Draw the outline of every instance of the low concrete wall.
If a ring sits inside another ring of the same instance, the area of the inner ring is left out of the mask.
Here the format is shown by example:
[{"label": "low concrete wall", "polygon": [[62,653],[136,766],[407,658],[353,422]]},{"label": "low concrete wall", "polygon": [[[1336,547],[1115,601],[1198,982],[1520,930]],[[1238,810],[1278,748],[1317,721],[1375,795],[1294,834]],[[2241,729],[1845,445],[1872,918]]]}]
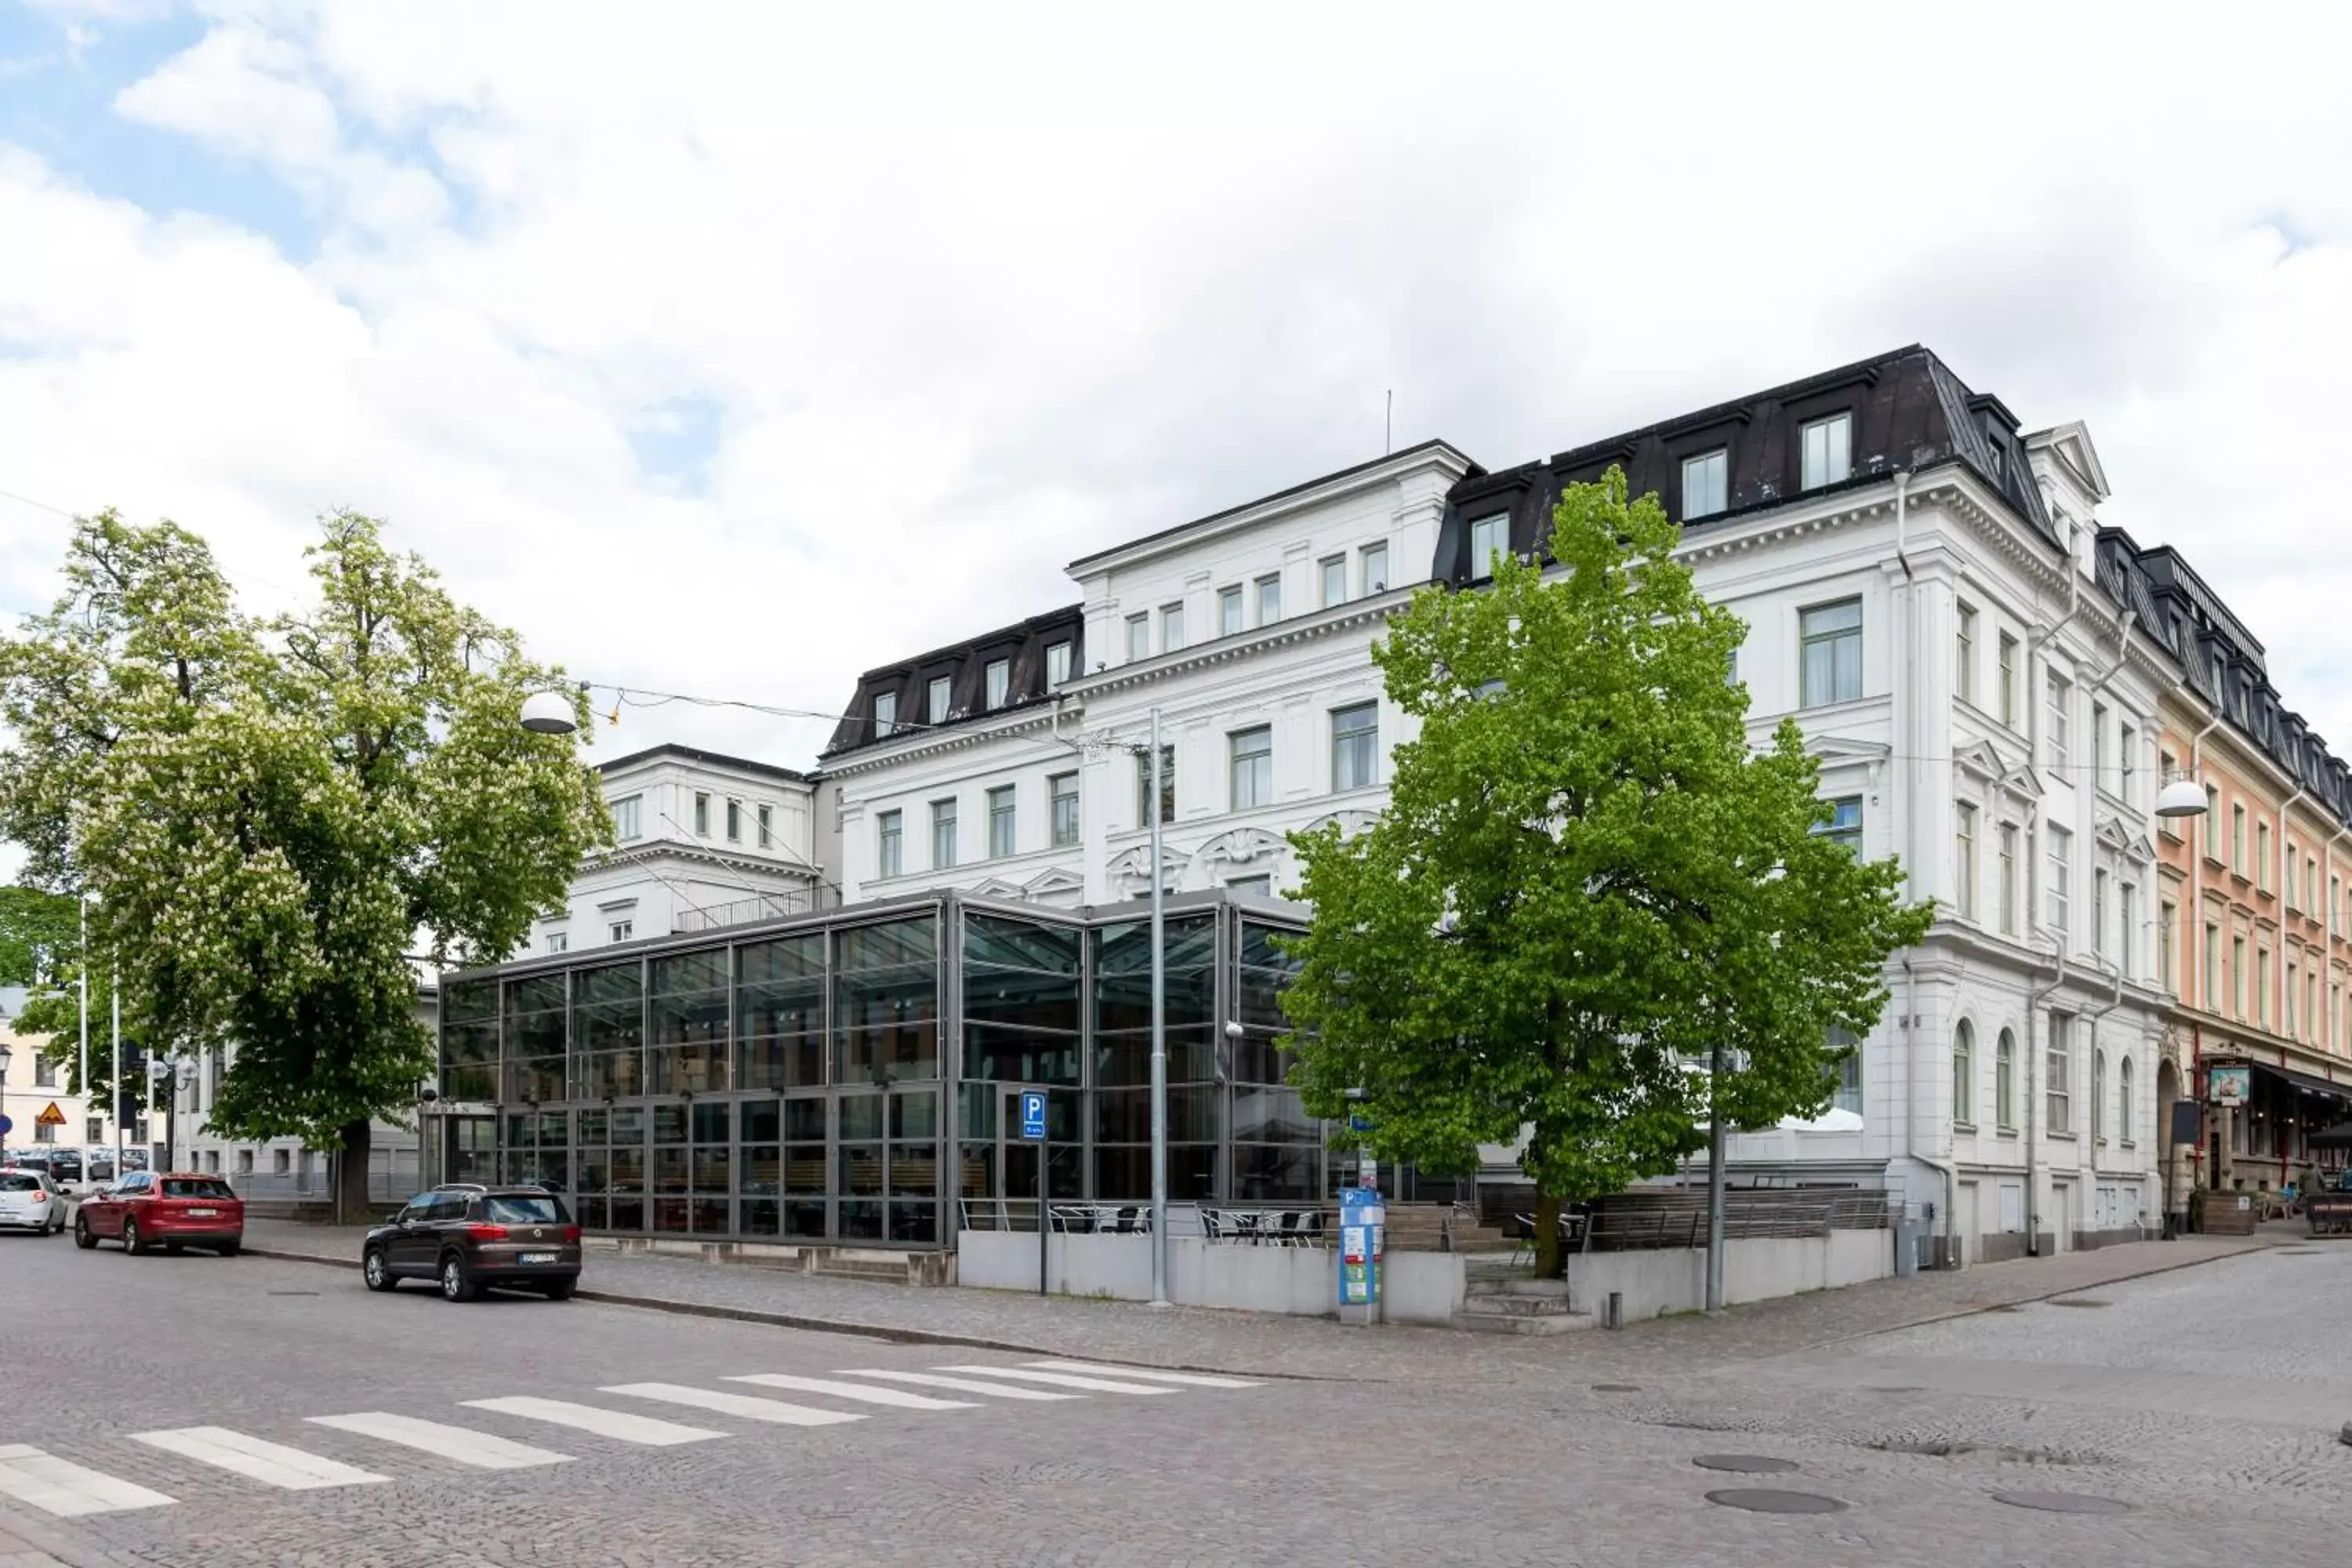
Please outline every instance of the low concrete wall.
[{"label": "low concrete wall", "polygon": [[[1331,1316],[1337,1311],[1339,1260],[1333,1249],[1215,1244],[1194,1237],[1170,1237],[1170,1299],[1178,1304],[1306,1316]],[[1152,1238],[1140,1235],[1056,1234],[1049,1237],[1045,1279],[1051,1293],[1141,1300],[1150,1299]],[[1383,1317],[1390,1321],[1445,1322],[1460,1309],[1465,1289],[1464,1258],[1456,1254],[1397,1253],[1383,1258]],[[1039,1285],[1039,1240],[1034,1232],[964,1231],[958,1236],[958,1283],[970,1287],[1034,1291]]]},{"label": "low concrete wall", "polygon": [[[1725,1300],[1728,1305],[1859,1283],[1894,1274],[1893,1231],[1835,1229],[1822,1237],[1733,1239],[1725,1244]],[[1569,1266],[1570,1299],[1575,1310],[1600,1313],[1610,1292],[1622,1293],[1624,1320],[1634,1321],[1671,1312],[1703,1310],[1705,1299],[1706,1254],[1703,1248],[1572,1254]]]}]

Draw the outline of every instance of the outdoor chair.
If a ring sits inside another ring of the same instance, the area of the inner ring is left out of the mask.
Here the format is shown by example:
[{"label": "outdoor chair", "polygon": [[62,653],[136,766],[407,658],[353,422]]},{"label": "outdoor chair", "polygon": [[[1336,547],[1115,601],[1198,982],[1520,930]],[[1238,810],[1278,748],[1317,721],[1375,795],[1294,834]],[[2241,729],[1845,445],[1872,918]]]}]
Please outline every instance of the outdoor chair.
[{"label": "outdoor chair", "polygon": [[1511,1261],[1515,1265],[1524,1261],[1532,1262],[1536,1249],[1536,1226],[1532,1214],[1514,1214],[1513,1218],[1512,1232],[1514,1246]]}]

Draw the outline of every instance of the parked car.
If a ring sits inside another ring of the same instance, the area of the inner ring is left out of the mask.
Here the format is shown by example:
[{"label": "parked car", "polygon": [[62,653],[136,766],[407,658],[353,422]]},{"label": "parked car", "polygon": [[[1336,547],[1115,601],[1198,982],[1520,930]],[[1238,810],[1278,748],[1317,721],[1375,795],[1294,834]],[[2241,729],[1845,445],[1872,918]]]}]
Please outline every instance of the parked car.
[{"label": "parked car", "polygon": [[363,1239],[362,1259],[364,1281],[371,1290],[389,1291],[406,1277],[436,1279],[446,1300],[467,1302],[489,1287],[529,1289],[559,1301],[573,1295],[582,1269],[581,1230],[558,1196],[536,1186],[493,1187],[452,1183],[414,1197],[389,1223],[371,1230]]},{"label": "parked car", "polygon": [[44,1171],[11,1167],[0,1170],[0,1227],[30,1230],[37,1234],[50,1235],[63,1231],[68,1205],[63,1194]]},{"label": "parked car", "polygon": [[122,1172],[142,1171],[148,1169],[149,1161],[147,1153],[141,1148],[125,1148],[121,1157]]},{"label": "parked car", "polygon": [[79,1205],[74,1220],[76,1246],[85,1249],[95,1247],[100,1239],[119,1239],[127,1252],[142,1253],[159,1246],[174,1255],[189,1245],[210,1249],[233,1258],[241,1248],[245,1205],[220,1176],[192,1173],[156,1173],[142,1172],[93,1190]]},{"label": "parked car", "polygon": [[84,1162],[79,1149],[58,1148],[48,1152],[46,1162],[47,1172],[59,1184],[85,1180]]},{"label": "parked car", "polygon": [[86,1179],[94,1182],[111,1182],[118,1174],[114,1153],[110,1150],[91,1150],[83,1156]]},{"label": "parked car", "polygon": [[48,1156],[46,1152],[27,1150],[7,1154],[0,1163],[12,1168],[38,1172],[46,1174],[48,1170]]}]

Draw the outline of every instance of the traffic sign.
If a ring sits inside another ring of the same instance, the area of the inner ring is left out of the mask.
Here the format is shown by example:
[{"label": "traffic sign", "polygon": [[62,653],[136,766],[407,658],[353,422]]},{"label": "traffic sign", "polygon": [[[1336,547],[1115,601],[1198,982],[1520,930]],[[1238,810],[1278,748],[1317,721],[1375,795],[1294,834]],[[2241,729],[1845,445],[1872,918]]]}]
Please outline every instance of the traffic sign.
[{"label": "traffic sign", "polygon": [[67,1122],[67,1119],[56,1102],[50,1102],[37,1117],[37,1125],[45,1126],[64,1126]]},{"label": "traffic sign", "polygon": [[12,1119],[0,1113],[0,1137],[4,1137],[13,1130],[14,1123]]},{"label": "traffic sign", "polygon": [[1020,1098],[1023,1140],[1043,1142],[1046,1137],[1046,1095],[1040,1091],[1024,1091]]}]

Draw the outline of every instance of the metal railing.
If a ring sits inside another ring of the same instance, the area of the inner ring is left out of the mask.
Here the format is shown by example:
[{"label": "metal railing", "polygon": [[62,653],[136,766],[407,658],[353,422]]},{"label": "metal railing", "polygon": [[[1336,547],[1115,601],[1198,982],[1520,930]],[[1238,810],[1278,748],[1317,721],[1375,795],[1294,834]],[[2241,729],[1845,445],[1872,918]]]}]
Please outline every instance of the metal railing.
[{"label": "metal railing", "polygon": [[[1888,1201],[1884,1192],[1852,1190],[1767,1190],[1751,1198],[1745,1190],[1725,1206],[1723,1233],[1727,1240],[1824,1237],[1835,1229],[1885,1229],[1891,1223]],[[1704,1195],[1650,1198],[1634,1194],[1622,1194],[1595,1203],[1587,1215],[1581,1239],[1584,1251],[1701,1248],[1707,1245],[1707,1215]]]},{"label": "metal railing", "polygon": [[822,888],[766,894],[710,907],[679,909],[673,917],[674,933],[697,932],[814,912],[823,907]]}]

